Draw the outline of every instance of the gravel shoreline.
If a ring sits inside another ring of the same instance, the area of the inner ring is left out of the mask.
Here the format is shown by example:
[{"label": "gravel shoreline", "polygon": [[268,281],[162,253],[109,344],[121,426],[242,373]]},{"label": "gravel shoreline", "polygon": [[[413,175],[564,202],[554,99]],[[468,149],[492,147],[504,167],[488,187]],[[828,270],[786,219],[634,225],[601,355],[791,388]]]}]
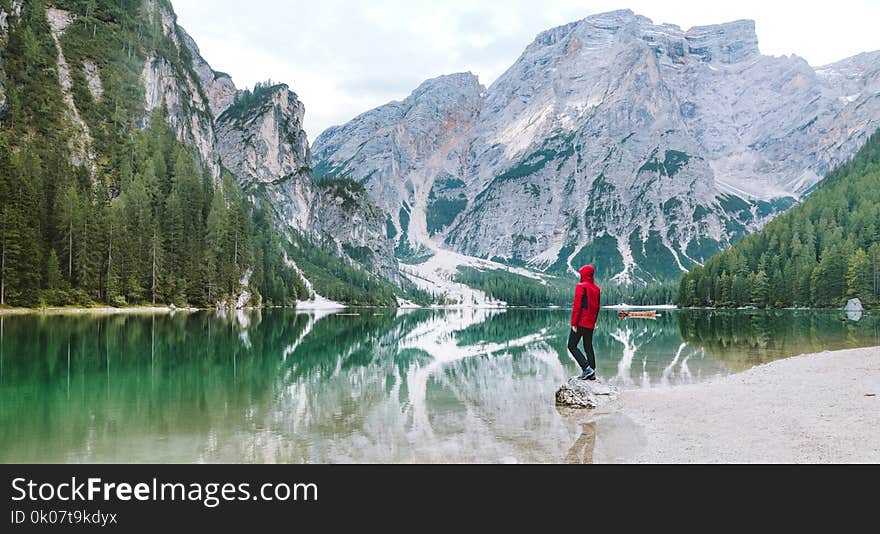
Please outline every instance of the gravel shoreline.
[{"label": "gravel shoreline", "polygon": [[753,368],[745,372],[704,383],[661,389],[624,391],[617,403],[595,419],[596,435],[594,457],[596,461],[630,463],[880,463],[880,347],[811,354],[790,358]]}]

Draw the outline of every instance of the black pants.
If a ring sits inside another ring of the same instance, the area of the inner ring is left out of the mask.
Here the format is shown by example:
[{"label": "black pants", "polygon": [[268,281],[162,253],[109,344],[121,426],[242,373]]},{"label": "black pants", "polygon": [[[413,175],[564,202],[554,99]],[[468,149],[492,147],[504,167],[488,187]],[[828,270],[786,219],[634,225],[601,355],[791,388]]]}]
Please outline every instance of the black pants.
[{"label": "black pants", "polygon": [[[592,343],[593,334],[594,330],[582,327],[578,327],[576,332],[570,330],[568,345],[569,351],[584,371],[588,365],[592,370],[596,370],[596,366],[595,355]],[[585,357],[578,346],[582,338],[587,357]]]}]

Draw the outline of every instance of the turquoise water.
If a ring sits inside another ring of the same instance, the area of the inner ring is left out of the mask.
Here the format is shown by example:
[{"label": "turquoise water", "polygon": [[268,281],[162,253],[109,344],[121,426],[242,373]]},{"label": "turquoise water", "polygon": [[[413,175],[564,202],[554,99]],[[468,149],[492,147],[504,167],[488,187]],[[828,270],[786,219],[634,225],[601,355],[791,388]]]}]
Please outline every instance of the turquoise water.
[{"label": "turquoise water", "polygon": [[[356,310],[357,316],[266,310],[224,316],[209,312],[156,315],[0,317],[0,462],[542,462],[565,462],[589,435],[581,424],[561,414],[552,403],[556,387],[578,369],[566,350],[568,312],[564,310]],[[624,388],[653,388],[700,381],[745,370],[754,365],[807,352],[880,345],[880,317],[865,314],[857,323],[836,312],[755,312],[665,311],[658,321],[621,320],[611,311],[602,313],[595,343],[601,377]]]}]

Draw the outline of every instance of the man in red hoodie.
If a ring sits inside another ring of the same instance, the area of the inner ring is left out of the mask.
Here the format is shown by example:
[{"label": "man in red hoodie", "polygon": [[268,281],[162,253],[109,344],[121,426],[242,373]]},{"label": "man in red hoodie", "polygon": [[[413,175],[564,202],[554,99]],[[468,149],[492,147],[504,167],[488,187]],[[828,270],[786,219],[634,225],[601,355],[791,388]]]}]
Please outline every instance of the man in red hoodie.
[{"label": "man in red hoodie", "polygon": [[[584,380],[596,380],[596,364],[592,341],[601,301],[601,291],[594,281],[595,268],[591,265],[585,265],[580,270],[580,282],[576,287],[571,320],[571,332],[569,337],[568,348],[570,352],[579,364],[583,372],[579,379]],[[586,358],[578,346],[582,338],[587,355]]]}]

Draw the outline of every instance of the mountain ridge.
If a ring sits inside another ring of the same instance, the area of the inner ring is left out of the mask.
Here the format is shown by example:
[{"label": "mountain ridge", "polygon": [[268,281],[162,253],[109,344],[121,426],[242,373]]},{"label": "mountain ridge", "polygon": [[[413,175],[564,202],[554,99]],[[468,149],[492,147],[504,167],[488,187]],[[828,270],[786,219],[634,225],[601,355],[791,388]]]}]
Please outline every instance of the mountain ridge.
[{"label": "mountain ridge", "polygon": [[[670,24],[657,25],[627,9],[595,15],[541,32],[507,71],[467,105],[474,110],[442,153],[424,141],[445,133],[441,121],[432,120],[400,126],[420,136],[396,138],[351,127],[356,122],[378,121],[386,133],[401,125],[384,105],[319,135],[313,146],[314,167],[362,181],[385,211],[400,254],[441,245],[459,253],[557,272],[572,272],[582,260],[604,258],[608,277],[620,283],[648,283],[673,278],[761,226],[807,193],[827,171],[851,157],[880,122],[880,65],[871,52],[815,69],[796,56],[761,56],[754,21],[744,20],[687,29]],[[437,94],[435,113],[445,118],[456,91]],[[430,218],[433,231],[408,231],[411,224],[425,229]],[[428,100],[414,92],[408,99]],[[360,148],[372,147],[368,158]]]}]

